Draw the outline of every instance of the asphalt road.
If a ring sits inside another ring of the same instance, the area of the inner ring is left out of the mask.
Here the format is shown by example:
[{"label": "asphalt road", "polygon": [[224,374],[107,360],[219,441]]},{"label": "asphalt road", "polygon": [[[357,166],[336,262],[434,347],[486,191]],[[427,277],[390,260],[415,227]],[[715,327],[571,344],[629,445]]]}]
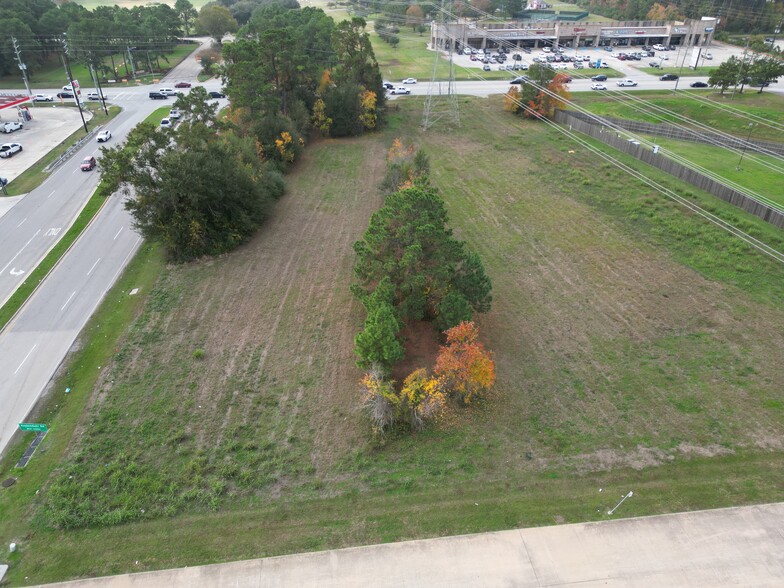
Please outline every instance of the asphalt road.
[{"label": "asphalt road", "polygon": [[[114,194],[91,224],[7,327],[0,334],[0,454],[2,452],[43,391],[89,318],[142,241],[132,229],[131,217],[123,208],[120,195]],[[54,245],[72,223],[100,181],[98,172],[80,172],[78,163],[87,155],[99,155],[98,143],[90,141],[38,188],[20,201],[0,219],[0,299],[5,300]],[[110,146],[121,142],[133,127],[155,109],[165,105],[164,101],[148,99],[151,86],[128,88],[123,97],[106,90],[111,102],[122,106],[124,110],[108,126],[113,135]],[[160,83],[167,86],[178,80],[194,81],[199,66],[194,67],[195,60],[187,59]],[[209,90],[220,88],[220,81],[214,80],[204,84]]]}]

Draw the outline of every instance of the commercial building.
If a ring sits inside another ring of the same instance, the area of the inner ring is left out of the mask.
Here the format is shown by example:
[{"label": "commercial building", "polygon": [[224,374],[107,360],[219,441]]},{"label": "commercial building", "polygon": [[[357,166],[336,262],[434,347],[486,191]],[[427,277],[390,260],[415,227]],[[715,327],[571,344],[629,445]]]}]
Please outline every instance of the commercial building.
[{"label": "commercial building", "polygon": [[501,46],[533,49],[547,46],[554,47],[603,47],[607,46],[630,47],[659,44],[667,46],[705,46],[712,42],[716,24],[716,18],[704,17],[700,20],[688,20],[684,22],[658,21],[597,22],[551,21],[517,21],[501,22],[490,20],[476,21],[465,19],[444,23],[434,22],[431,27],[431,47],[448,50],[453,40],[455,50],[468,47],[479,49],[494,48]]}]

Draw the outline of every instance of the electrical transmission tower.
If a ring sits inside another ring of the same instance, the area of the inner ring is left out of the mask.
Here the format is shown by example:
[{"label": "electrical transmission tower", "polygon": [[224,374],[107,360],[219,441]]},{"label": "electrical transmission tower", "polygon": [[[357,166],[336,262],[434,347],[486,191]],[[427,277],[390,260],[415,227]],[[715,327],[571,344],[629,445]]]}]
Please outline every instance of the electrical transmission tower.
[{"label": "electrical transmission tower", "polygon": [[[455,87],[453,54],[455,47],[455,36],[450,30],[447,21],[453,17],[452,6],[452,0],[441,0],[436,32],[433,37],[434,62],[424,109],[422,127],[426,131],[443,118],[449,125],[460,126],[459,111]],[[441,48],[438,43],[440,38],[447,44],[449,64],[449,77],[447,81],[437,80],[438,67],[441,60]]]}]

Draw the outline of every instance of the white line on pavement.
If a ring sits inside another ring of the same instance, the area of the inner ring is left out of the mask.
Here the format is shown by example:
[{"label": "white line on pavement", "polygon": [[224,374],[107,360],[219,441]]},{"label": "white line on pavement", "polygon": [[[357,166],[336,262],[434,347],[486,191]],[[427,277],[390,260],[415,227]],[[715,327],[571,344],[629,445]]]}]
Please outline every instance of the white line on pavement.
[{"label": "white line on pavement", "polygon": [[76,293],[76,291],[74,291],[68,298],[64,304],[61,308],[61,311],[65,309],[65,308],[71,300]]},{"label": "white line on pavement", "polygon": [[51,196],[55,194],[56,191],[54,189],[47,197],[47,199],[51,197]]},{"label": "white line on pavement", "polygon": [[107,288],[106,291],[113,286],[115,282],[121,271],[123,271],[128,260],[134,252],[138,243],[143,239],[139,236],[131,249],[126,256],[122,263],[110,282],[110,284]]},{"label": "white line on pavement", "polygon": [[26,223],[27,218],[26,218],[18,224],[16,228],[18,228],[23,224],[24,224],[25,221]]},{"label": "white line on pavement", "polygon": [[40,228],[28,241],[14,256],[3,268],[4,269],[0,270],[0,276],[18,256],[30,243],[40,232]]},{"label": "white line on pavement", "polygon": [[95,268],[101,259],[102,258],[98,258],[96,261],[87,273],[87,276],[89,276]]},{"label": "white line on pavement", "polygon": [[114,240],[116,240],[118,236],[119,236],[123,229],[123,227],[121,227],[116,234],[113,239]]},{"label": "white line on pavement", "polygon": [[15,374],[18,372],[37,346],[37,344],[34,344],[30,351],[28,353],[22,361],[17,368],[14,373]]}]

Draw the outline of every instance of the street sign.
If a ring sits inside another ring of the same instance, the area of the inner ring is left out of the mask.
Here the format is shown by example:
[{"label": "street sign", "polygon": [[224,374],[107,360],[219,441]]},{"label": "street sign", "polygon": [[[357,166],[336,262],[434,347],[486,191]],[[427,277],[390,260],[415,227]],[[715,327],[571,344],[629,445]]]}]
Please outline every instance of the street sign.
[{"label": "street sign", "polygon": [[37,431],[44,432],[48,431],[47,425],[39,423],[19,423],[20,430],[25,431]]}]

